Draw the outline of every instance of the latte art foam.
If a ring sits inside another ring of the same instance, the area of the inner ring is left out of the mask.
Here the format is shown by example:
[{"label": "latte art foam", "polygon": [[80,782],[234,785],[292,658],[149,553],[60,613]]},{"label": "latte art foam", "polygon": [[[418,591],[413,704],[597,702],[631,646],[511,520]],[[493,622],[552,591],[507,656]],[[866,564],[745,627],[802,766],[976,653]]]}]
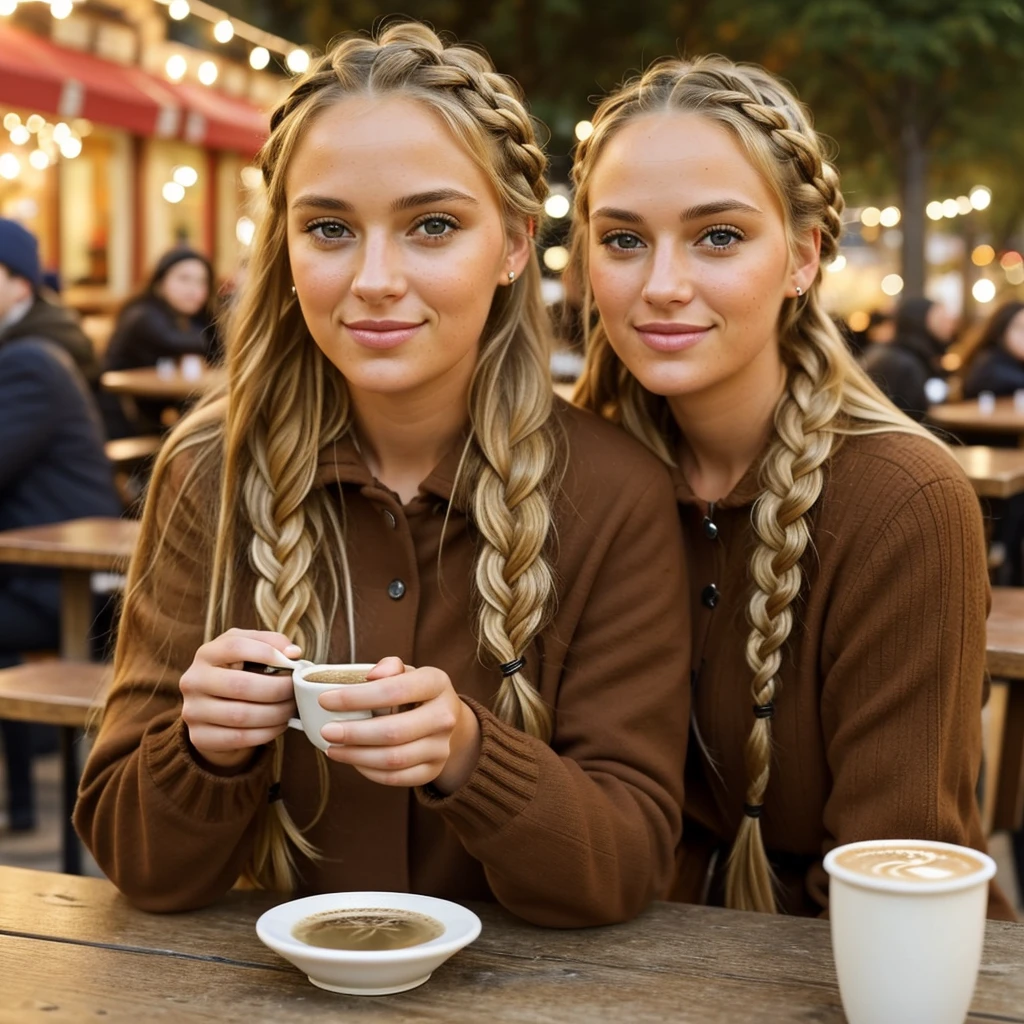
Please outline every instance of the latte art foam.
[{"label": "latte art foam", "polygon": [[835,863],[842,868],[873,878],[905,882],[930,883],[941,882],[974,874],[984,869],[983,863],[967,854],[922,847],[905,847],[894,846],[847,850],[837,857]]}]

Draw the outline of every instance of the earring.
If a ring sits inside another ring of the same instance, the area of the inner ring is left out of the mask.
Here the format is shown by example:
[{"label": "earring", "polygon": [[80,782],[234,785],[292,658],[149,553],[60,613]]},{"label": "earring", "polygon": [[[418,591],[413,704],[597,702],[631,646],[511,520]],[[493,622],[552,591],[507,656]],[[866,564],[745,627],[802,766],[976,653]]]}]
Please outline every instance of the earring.
[{"label": "earring", "polygon": [[801,286],[797,285],[795,289],[796,293],[796,297],[801,297],[803,293],[803,290]]},{"label": "earring", "polygon": [[514,282],[515,278],[515,271],[508,271],[508,280],[510,284]]},{"label": "earring", "polygon": [[297,294],[297,290],[295,285],[293,284],[291,287],[291,293],[294,297]]}]

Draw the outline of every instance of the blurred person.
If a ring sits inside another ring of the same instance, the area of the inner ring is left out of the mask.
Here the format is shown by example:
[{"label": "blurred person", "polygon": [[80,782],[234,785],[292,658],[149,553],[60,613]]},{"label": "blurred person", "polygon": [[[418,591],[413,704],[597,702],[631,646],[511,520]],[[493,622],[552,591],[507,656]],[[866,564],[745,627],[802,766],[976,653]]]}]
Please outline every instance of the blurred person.
[{"label": "blurred person", "polygon": [[1024,389],[1024,302],[1010,301],[997,308],[985,323],[979,339],[964,373],[963,394],[965,399],[976,398],[983,390],[999,396],[1013,395],[1015,391]]},{"label": "blurred person", "polygon": [[854,357],[860,360],[867,348],[874,344],[887,344],[895,337],[895,324],[894,317],[889,313],[882,310],[874,309],[868,315],[867,326],[862,330],[855,331],[850,328],[850,334],[846,339]]},{"label": "blurred person", "polygon": [[[104,372],[156,366],[159,361],[166,359],[177,361],[184,355],[198,355],[209,361],[218,353],[213,304],[213,270],[208,258],[191,248],[180,246],[166,252],[156,264],[142,292],[128,301],[120,311],[104,356],[102,368]],[[128,404],[112,394],[101,391],[100,398],[108,437],[113,438],[163,432],[161,415],[168,403],[136,400]]]},{"label": "blurred person", "polygon": [[[227,348],[228,389],[186,415],[158,456],[123,606],[112,687],[82,781],[74,823],[104,870],[136,906],[165,912],[212,903],[241,876],[279,891],[401,890],[453,899],[494,901],[536,924],[572,926],[623,921],[665,893],[671,881],[681,813],[689,635],[673,616],[687,605],[686,582],[669,474],[641,445],[603,421],[553,397],[548,365],[549,335],[533,231],[547,191],[544,157],[517,89],[477,49],[446,42],[418,23],[391,23],[374,35],[343,38],[292,82],[257,161],[267,186],[267,214],[255,238]],[[272,666],[300,651],[311,661],[377,661],[368,683],[333,690],[319,699],[327,710],[399,708],[393,715],[325,725],[326,755],[286,724],[295,711],[291,678],[242,671],[245,662]]]},{"label": "blurred person", "polygon": [[[576,398],[643,441],[673,470],[691,581],[692,727],[685,784],[684,824],[674,898],[758,911],[818,915],[828,908],[828,882],[821,858],[839,844],[870,838],[917,837],[985,848],[976,794],[982,754],[981,711],[985,696],[987,582],[982,521],[974,490],[942,442],[894,407],[857,365],[821,304],[821,266],[837,253],[844,203],[837,176],[804,109],[784,85],[762,69],[713,58],[661,61],[602,102],[592,118],[593,134],[577,148],[573,256],[601,316],[588,337],[587,365]],[[990,887],[989,915],[1014,918],[1001,891]]]},{"label": "blurred person", "polygon": [[[930,405],[942,400],[946,392],[944,385],[945,373],[939,361],[955,335],[956,319],[944,304],[925,298],[912,298],[901,303],[896,313],[894,335],[889,341],[877,341],[866,348],[861,362],[864,369],[882,392],[903,412],[917,422],[923,421]],[[929,383],[936,380],[939,385]]]},{"label": "blurred person", "polygon": [[45,338],[68,352],[87,382],[94,384],[99,374],[99,365],[91,342],[82,330],[74,313],[46,297],[48,291],[55,301],[56,295],[46,285],[40,264],[37,238],[15,220],[0,218],[0,345],[22,338]]},{"label": "blurred person", "polygon": [[[40,333],[0,334],[0,530],[35,526],[89,516],[117,516],[122,509],[114,487],[112,469],[104,453],[101,425],[92,394],[66,347],[44,333],[45,325],[56,322],[46,315],[33,318]],[[60,611],[60,577],[56,570],[0,566],[0,668],[19,664],[22,652],[56,648],[59,643]],[[10,221],[0,221],[0,266],[8,269],[0,271],[0,321],[13,310],[39,301],[30,289],[40,278],[36,241],[26,230]],[[33,725],[0,720],[6,767],[8,823],[12,831],[32,829],[36,819],[31,773]],[[12,290],[12,280],[26,287]],[[9,303],[12,291],[16,298],[13,308]]]}]

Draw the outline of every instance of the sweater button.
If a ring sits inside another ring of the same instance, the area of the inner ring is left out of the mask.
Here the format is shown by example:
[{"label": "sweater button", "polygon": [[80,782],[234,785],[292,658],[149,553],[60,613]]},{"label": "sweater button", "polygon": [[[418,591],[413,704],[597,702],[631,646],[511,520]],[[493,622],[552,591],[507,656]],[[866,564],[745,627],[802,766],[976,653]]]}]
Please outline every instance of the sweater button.
[{"label": "sweater button", "polygon": [[384,509],[382,514],[387,525],[392,529],[396,529],[396,518],[392,512],[388,509]]},{"label": "sweater button", "polygon": [[395,579],[390,582],[387,589],[388,595],[394,600],[398,600],[402,598],[406,591],[406,586],[403,581],[399,579]]},{"label": "sweater button", "polygon": [[716,539],[719,531],[717,526],[709,517],[705,516],[702,523],[703,531],[707,539],[712,540]]},{"label": "sweater button", "polygon": [[715,584],[711,583],[704,588],[701,595],[702,604],[709,609],[713,609],[718,604],[720,597],[719,590]]}]

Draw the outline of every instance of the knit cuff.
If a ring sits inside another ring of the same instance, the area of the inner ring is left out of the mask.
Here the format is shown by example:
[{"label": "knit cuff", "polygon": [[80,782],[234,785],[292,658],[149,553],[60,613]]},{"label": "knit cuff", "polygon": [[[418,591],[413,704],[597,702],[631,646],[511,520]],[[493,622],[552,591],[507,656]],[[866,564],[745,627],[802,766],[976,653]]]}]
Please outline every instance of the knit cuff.
[{"label": "knit cuff", "polygon": [[474,700],[464,697],[463,702],[476,714],[481,730],[481,747],[477,762],[467,782],[453,793],[445,796],[432,787],[418,787],[415,794],[422,804],[441,813],[458,832],[478,832],[489,835],[501,829],[524,810],[533,799],[537,791],[539,770],[534,745],[538,742],[519,730],[501,721],[488,709]]},{"label": "knit cuff", "polygon": [[142,753],[143,763],[153,785],[178,812],[189,819],[221,824],[250,818],[259,801],[265,798],[268,782],[269,750],[264,747],[247,770],[235,775],[219,775],[199,764],[189,742],[184,721],[179,718],[173,725],[157,733],[150,733],[143,742]]}]

